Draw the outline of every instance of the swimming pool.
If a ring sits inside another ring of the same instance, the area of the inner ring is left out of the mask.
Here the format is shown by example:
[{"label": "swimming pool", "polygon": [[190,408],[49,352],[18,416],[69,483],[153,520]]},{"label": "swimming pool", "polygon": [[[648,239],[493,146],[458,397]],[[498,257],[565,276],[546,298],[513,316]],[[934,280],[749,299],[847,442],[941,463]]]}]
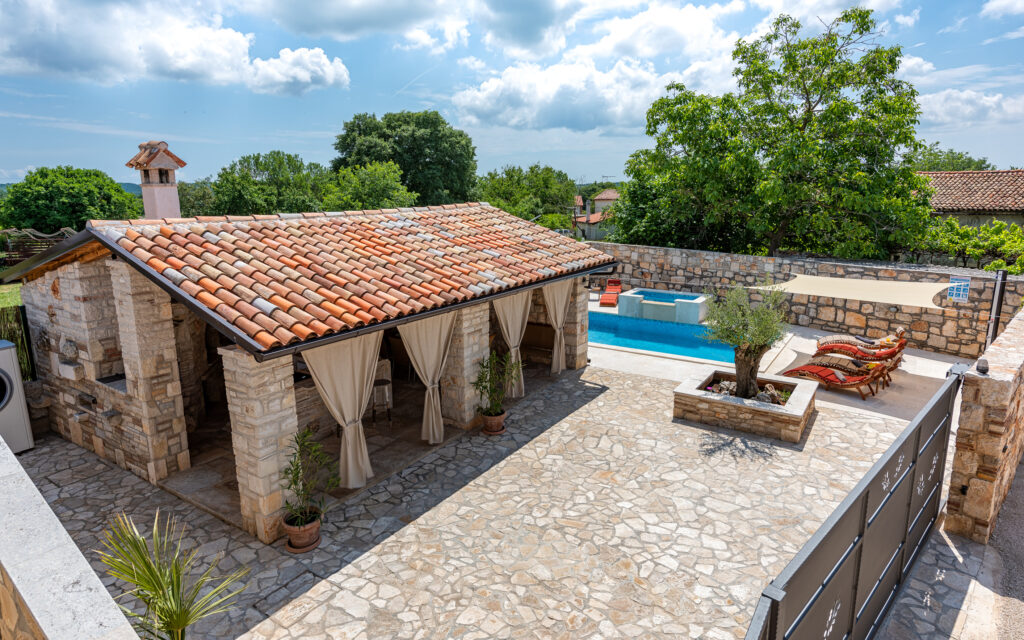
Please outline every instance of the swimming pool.
[{"label": "swimming pool", "polygon": [[600,312],[589,312],[589,342],[696,358],[724,362],[733,362],[733,348],[724,343],[707,341],[702,337],[707,329],[703,325],[686,324],[630,317]]},{"label": "swimming pool", "polygon": [[633,289],[620,295],[618,301],[618,315],[629,317],[687,324],[700,324],[706,316],[706,299],[702,294],[687,293],[675,291],[646,289]]},{"label": "swimming pool", "polygon": [[690,301],[698,299],[702,295],[698,294],[686,293],[662,290],[638,289],[631,292],[639,294],[643,297],[645,301],[672,303],[678,300],[686,300]]}]

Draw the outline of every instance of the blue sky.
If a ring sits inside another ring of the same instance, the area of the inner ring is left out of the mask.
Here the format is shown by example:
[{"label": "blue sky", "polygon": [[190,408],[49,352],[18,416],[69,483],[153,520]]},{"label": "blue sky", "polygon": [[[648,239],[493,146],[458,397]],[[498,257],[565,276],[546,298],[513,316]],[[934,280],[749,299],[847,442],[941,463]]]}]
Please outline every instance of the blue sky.
[{"label": "blue sky", "polygon": [[[0,0],[0,182],[17,181],[29,168],[62,164],[101,169],[122,182],[138,179],[124,164],[144,139],[164,139],[188,164],[179,177],[186,180],[210,175],[242,154],[280,149],[326,164],[333,156],[332,142],[344,121],[359,112],[435,109],[474,138],[481,173],[505,164],[545,163],[564,170],[577,180],[621,179],[628,154],[649,144],[642,131],[646,109],[670,81],[681,81],[693,88],[717,94],[732,88],[730,52],[737,38],[757,37],[778,12],[790,13],[810,26],[835,16],[848,3],[830,0],[721,0],[716,3],[638,2],[634,0],[386,0],[163,0]],[[1001,168],[1024,164],[1024,0],[957,2],[868,0],[885,32],[880,41],[904,46],[903,74],[921,91],[921,137],[987,157]]]}]

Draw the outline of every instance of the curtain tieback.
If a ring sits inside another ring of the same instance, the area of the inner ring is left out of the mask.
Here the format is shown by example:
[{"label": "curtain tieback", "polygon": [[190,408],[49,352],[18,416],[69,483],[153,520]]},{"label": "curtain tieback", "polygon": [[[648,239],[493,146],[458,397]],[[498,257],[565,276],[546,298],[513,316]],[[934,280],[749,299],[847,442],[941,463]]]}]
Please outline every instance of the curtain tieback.
[{"label": "curtain tieback", "polygon": [[436,389],[439,389],[439,381],[438,383],[434,383],[426,386],[428,391]]},{"label": "curtain tieback", "polygon": [[342,428],[343,426],[343,431],[347,431],[349,428],[353,428],[361,424],[361,417],[354,420],[343,423]]}]

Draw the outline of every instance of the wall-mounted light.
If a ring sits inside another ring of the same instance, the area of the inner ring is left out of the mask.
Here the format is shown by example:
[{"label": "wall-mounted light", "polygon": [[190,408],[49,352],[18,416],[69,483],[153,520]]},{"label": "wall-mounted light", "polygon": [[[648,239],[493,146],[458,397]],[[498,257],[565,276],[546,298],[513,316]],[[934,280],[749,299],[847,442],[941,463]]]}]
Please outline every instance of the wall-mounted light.
[{"label": "wall-mounted light", "polygon": [[989,368],[989,364],[985,358],[982,358],[977,361],[976,365],[976,369],[978,373],[983,375],[987,375]]}]

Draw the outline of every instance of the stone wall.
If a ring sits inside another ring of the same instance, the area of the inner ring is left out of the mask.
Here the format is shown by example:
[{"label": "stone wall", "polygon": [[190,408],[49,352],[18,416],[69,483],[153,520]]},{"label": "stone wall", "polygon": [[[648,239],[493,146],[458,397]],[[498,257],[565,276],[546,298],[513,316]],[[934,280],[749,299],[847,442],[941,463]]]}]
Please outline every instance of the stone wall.
[{"label": "stone wall", "polygon": [[[802,274],[830,277],[925,282],[948,282],[951,275],[971,277],[968,302],[953,302],[940,293],[938,304],[941,310],[905,306],[897,307],[855,300],[789,294],[788,322],[838,333],[856,333],[876,338],[891,333],[899,326],[907,328],[911,346],[975,359],[983,349],[994,287],[995,273],[943,267],[807,259],[803,258],[751,256],[702,251],[591,242],[592,246],[616,258],[619,262],[617,273],[625,288],[675,289],[694,292],[737,285],[754,286],[767,280],[776,282],[789,280],[793,275]],[[1020,307],[1024,288],[1024,277],[1012,276],[1008,280],[1002,317],[1003,326]]]},{"label": "stone wall", "polygon": [[34,390],[33,405],[48,407],[50,427],[65,438],[154,483],[177,469],[187,468],[189,462],[169,296],[124,263],[101,260],[70,263],[23,284],[21,291],[28,317],[32,348],[35,353],[40,390]]},{"label": "stone wall", "polygon": [[1014,318],[1000,336],[981,356],[989,363],[989,373],[982,375],[974,367],[965,375],[945,524],[947,530],[986,544],[1024,452],[1024,312]]},{"label": "stone wall", "polygon": [[203,377],[208,366],[205,333],[207,324],[181,302],[172,302],[171,307],[179,375],[181,383],[183,405],[187,431],[193,431],[205,413],[205,404],[203,394]]},{"label": "stone wall", "polygon": [[[586,366],[588,354],[588,336],[589,320],[588,309],[589,291],[583,286],[582,278],[574,278],[569,307],[564,327],[564,332],[566,351],[566,366],[570,369],[577,369]],[[549,331],[540,331],[535,333],[543,337],[543,345],[531,337],[535,332],[529,329],[523,343],[523,356],[525,361],[550,364],[551,343],[548,339]],[[541,287],[533,289],[528,323],[542,327],[550,327]]]},{"label": "stone wall", "polygon": [[485,302],[458,309],[452,340],[440,381],[442,413],[444,419],[463,429],[470,429],[479,424],[481,419],[477,410],[479,406],[479,397],[471,385],[477,378],[481,361],[487,357],[490,349],[490,302]]},{"label": "stone wall", "polygon": [[0,639],[24,640],[71,638],[78,640],[125,640],[138,638],[94,571],[4,441],[0,438],[0,521],[3,525],[0,537]]}]

